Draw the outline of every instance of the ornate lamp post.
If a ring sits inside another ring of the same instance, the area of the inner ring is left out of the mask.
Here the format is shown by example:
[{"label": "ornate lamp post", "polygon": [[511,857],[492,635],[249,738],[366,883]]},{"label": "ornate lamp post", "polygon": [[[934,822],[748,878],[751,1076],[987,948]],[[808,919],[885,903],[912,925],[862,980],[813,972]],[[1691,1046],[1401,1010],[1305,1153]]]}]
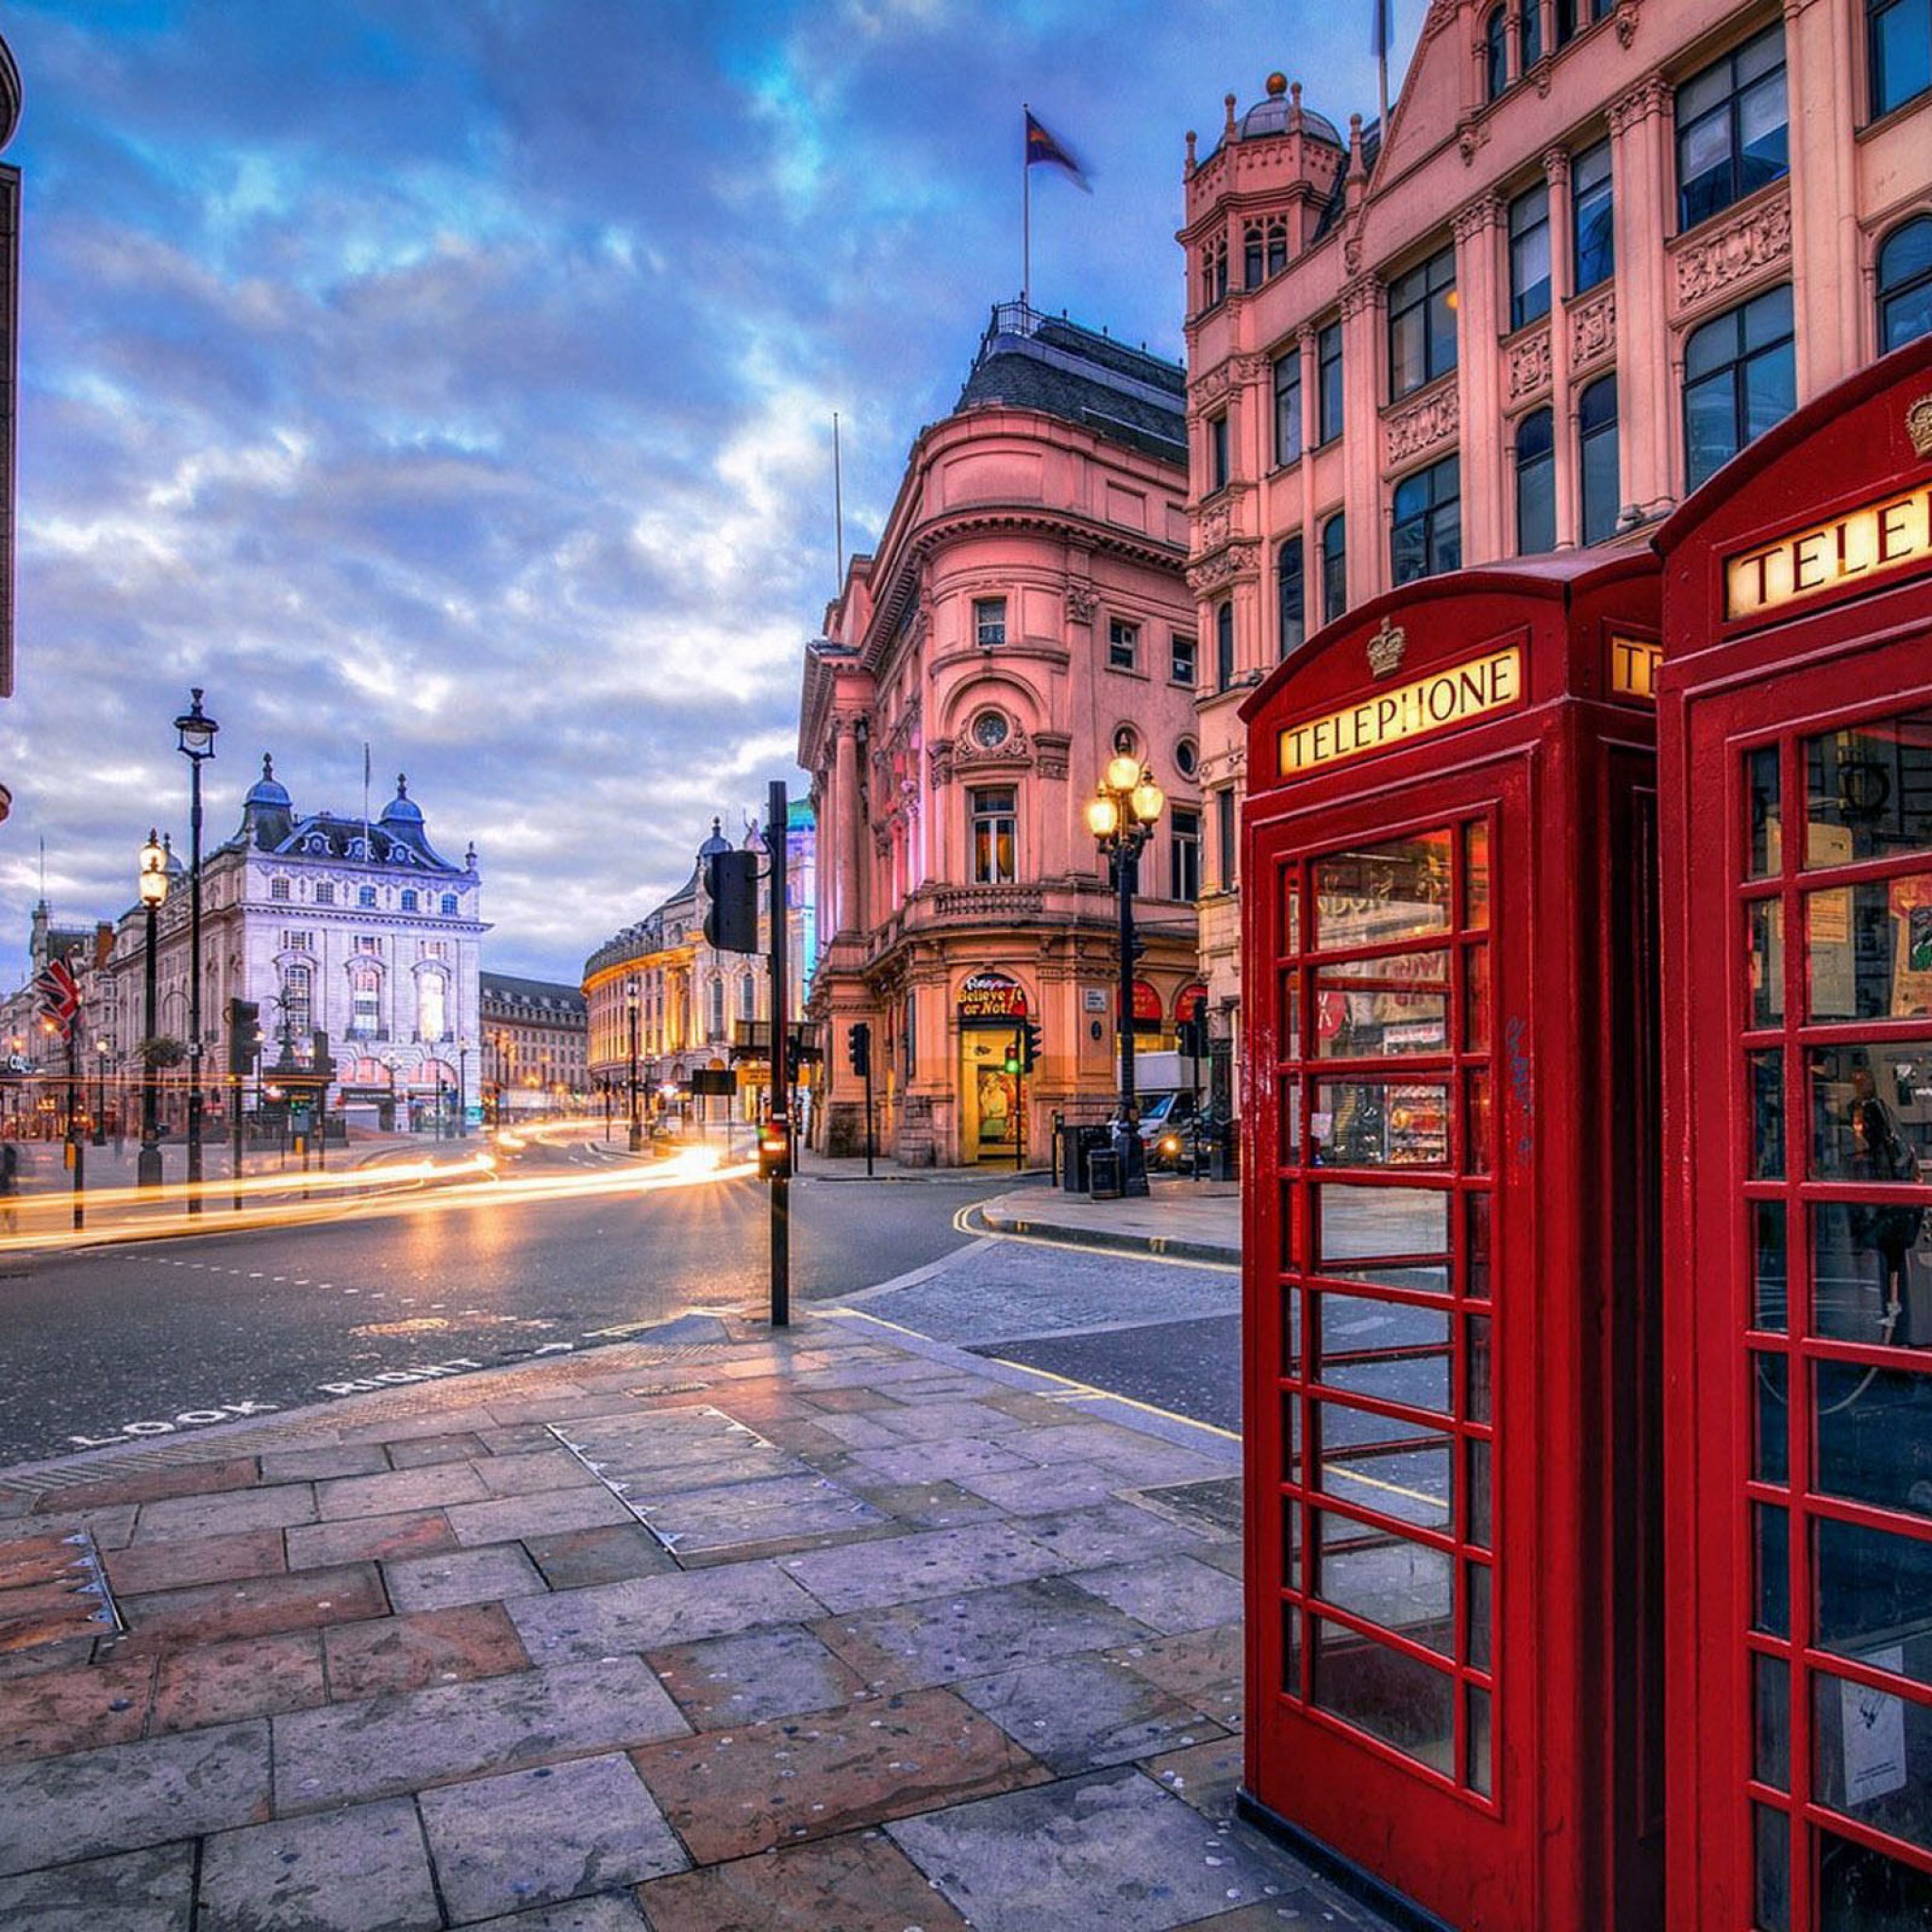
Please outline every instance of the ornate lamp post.
[{"label": "ornate lamp post", "polygon": [[157,1074],[153,1052],[157,1022],[157,917],[168,891],[167,851],[153,828],[140,855],[139,892],[145,919],[144,1020],[142,1052],[142,1138],[137,1165],[137,1184],[142,1188],[158,1188],[162,1179],[162,1163],[158,1143]]},{"label": "ornate lamp post", "polygon": [[639,1003],[637,983],[633,980],[627,983],[626,1007],[628,1024],[628,1076],[627,1098],[629,1126],[627,1146],[632,1153],[641,1152],[642,1145],[642,1134],[638,1102],[639,1038]]},{"label": "ornate lamp post", "polygon": [[1118,1017],[1121,1116],[1126,1124],[1123,1182],[1124,1192],[1145,1193],[1144,1152],[1138,1130],[1133,1004],[1135,940],[1132,893],[1138,859],[1164,808],[1165,795],[1139,758],[1123,753],[1111,759],[1094,796],[1086,807],[1087,821],[1101,850],[1113,866],[1118,900],[1119,965]]},{"label": "ornate lamp post", "polygon": [[92,1145],[99,1147],[106,1145],[106,1075],[110,1044],[106,1038],[98,1038],[96,1043],[97,1077],[92,1139]]},{"label": "ornate lamp post", "polygon": [[218,724],[202,711],[202,688],[192,688],[191,708],[174,721],[180,752],[191,761],[190,959],[188,1145],[187,1170],[191,1190],[186,1207],[192,1215],[202,1209],[198,1185],[202,1177],[202,1132],[203,1096],[201,1017],[202,961],[200,866],[202,824],[201,765],[213,757]]}]

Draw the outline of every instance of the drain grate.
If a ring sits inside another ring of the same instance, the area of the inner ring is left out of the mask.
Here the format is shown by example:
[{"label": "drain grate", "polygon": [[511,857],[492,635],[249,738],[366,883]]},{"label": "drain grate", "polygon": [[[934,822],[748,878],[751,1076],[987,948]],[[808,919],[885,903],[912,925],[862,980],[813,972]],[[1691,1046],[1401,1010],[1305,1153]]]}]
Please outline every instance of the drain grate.
[{"label": "drain grate", "polygon": [[1137,1491],[1140,1501],[1186,1528],[1200,1528],[1209,1534],[1239,1536],[1242,1525],[1241,1482],[1239,1477],[1213,1478]]},{"label": "drain grate", "polygon": [[91,1533],[82,1531],[63,1536],[49,1535],[0,1544],[0,1656],[84,1636],[107,1636],[124,1628]]}]

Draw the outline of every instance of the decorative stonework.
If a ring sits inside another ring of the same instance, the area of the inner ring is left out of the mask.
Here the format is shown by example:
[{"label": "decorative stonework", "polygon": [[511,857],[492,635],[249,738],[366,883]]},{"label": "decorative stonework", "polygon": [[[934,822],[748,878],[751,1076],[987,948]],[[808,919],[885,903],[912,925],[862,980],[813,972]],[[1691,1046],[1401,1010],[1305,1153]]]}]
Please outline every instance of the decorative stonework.
[{"label": "decorative stonework", "polygon": [[1253,540],[1236,540],[1187,570],[1187,581],[1190,589],[1197,597],[1208,595],[1237,579],[1255,579],[1258,574],[1259,543]]},{"label": "decorative stonework", "polygon": [[1068,584],[1065,594],[1066,616],[1069,622],[1082,625],[1091,624],[1098,608],[1098,598],[1091,587],[1085,584]]},{"label": "decorative stonework", "polygon": [[935,789],[943,787],[950,783],[953,774],[953,760],[954,747],[950,741],[930,746],[928,753],[928,764],[930,783]]},{"label": "decorative stonework", "polygon": [[1675,302],[1680,313],[1789,258],[1791,251],[1791,214],[1788,192],[1755,208],[1732,222],[1677,250],[1674,262]]},{"label": "decorative stonework", "polygon": [[1615,31],[1620,43],[1626,50],[1634,41],[1639,26],[1640,0],[1623,0],[1615,16]]},{"label": "decorative stonework", "polygon": [[1650,75],[1628,92],[1611,103],[1607,114],[1612,135],[1620,137],[1644,119],[1664,113],[1672,92],[1660,75]]},{"label": "decorative stonework", "polygon": [[1912,401],[1907,408],[1905,422],[1907,434],[1916,453],[1922,457],[1932,457],[1932,392]]},{"label": "decorative stonework", "polygon": [[1463,125],[1457,135],[1457,150],[1466,167],[1473,164],[1476,155],[1489,142],[1489,129],[1487,122],[1470,122]]},{"label": "decorative stonework", "polygon": [[1502,205],[1498,197],[1487,193],[1476,197],[1458,209],[1453,219],[1453,231],[1457,243],[1469,244],[1478,241],[1487,229],[1501,223]]},{"label": "decorative stonework", "polygon": [[1071,734],[1041,732],[1035,737],[1036,767],[1041,777],[1049,780],[1065,780],[1068,774],[1072,739]]},{"label": "decorative stonework", "polygon": [[[1023,728],[1016,725],[997,747],[981,746],[973,737],[969,725],[954,739],[928,748],[927,764],[930,784],[936,789],[948,785],[955,776],[989,767],[1024,768],[1035,764],[1036,744]],[[1065,745],[1062,741],[1058,748],[1062,769],[1058,775],[1064,776]],[[1042,775],[1057,775],[1043,769],[1047,758],[1042,747]]]},{"label": "decorative stonework", "polygon": [[1573,305],[1568,312],[1571,333],[1571,358],[1573,368],[1580,369],[1614,351],[1616,336],[1616,311],[1614,288],[1607,288],[1603,291]]},{"label": "decorative stonework", "polygon": [[1197,548],[1204,553],[1219,548],[1228,541],[1232,526],[1232,506],[1223,499],[1211,504],[1199,514],[1197,528]]},{"label": "decorative stonework", "polygon": [[1345,321],[1375,308],[1383,299],[1383,284],[1378,276],[1371,274],[1357,277],[1344,285],[1341,298],[1341,311]]},{"label": "decorative stonework", "polygon": [[1546,327],[1528,337],[1510,344],[1506,354],[1506,383],[1507,406],[1513,406],[1528,399],[1548,388],[1552,379],[1552,347],[1550,330]]},{"label": "decorative stonework", "polygon": [[1269,362],[1265,356],[1255,354],[1239,354],[1230,356],[1202,375],[1193,386],[1190,400],[1190,412],[1196,420],[1238,389],[1257,379],[1267,373]]},{"label": "decorative stonework", "polygon": [[1560,148],[1554,148],[1545,152],[1541,158],[1546,182],[1554,189],[1568,182],[1571,172],[1571,158],[1567,150]]},{"label": "decorative stonework", "polygon": [[1456,440],[1460,424],[1457,387],[1452,379],[1416,403],[1391,414],[1385,421],[1385,461],[1392,467]]}]

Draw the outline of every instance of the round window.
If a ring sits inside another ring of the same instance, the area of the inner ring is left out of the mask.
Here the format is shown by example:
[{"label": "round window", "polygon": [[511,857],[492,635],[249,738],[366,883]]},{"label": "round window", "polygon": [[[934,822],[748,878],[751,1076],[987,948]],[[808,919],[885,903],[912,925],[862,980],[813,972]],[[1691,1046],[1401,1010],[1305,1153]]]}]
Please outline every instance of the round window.
[{"label": "round window", "polygon": [[986,749],[996,749],[1008,741],[1010,726],[1008,720],[1001,712],[986,710],[975,719],[972,726],[972,736],[978,745]]},{"label": "round window", "polygon": [[1185,777],[1193,777],[1199,769],[1199,757],[1197,745],[1191,739],[1182,739],[1176,745],[1174,753],[1175,769]]}]

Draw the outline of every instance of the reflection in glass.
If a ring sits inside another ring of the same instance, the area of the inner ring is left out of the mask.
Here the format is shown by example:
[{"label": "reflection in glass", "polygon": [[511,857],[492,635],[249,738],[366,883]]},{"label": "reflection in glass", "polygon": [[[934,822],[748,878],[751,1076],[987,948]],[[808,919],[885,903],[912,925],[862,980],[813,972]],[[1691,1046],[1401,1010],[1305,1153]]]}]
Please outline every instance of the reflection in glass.
[{"label": "reflection in glass", "polygon": [[1491,1594],[1492,1574],[1489,1566],[1480,1562],[1466,1565],[1468,1594],[1468,1662],[1474,1668],[1488,1671],[1491,1665]]},{"label": "reflection in glass", "polygon": [[[1932,1754],[1932,1709],[1895,1694],[1821,1672],[1812,1673],[1812,1773],[1814,1799],[1871,1828],[1932,1851],[1932,1775],[1928,1775],[1928,1754]],[[1876,1669],[1890,1669],[1891,1650],[1883,1648],[1864,1659]]]},{"label": "reflection in glass", "polygon": [[1490,1076],[1486,1072],[1471,1071],[1465,1080],[1467,1124],[1465,1173],[1485,1174],[1491,1172],[1492,1146],[1492,1089]]},{"label": "reflection in glass", "polygon": [[1345,1081],[1322,1083],[1317,1089],[1315,1125],[1322,1164],[1339,1166],[1446,1166],[1448,1161],[1448,1086],[1441,1082]]},{"label": "reflection in glass", "polygon": [[1781,1791],[1790,1790],[1790,1665],[1782,1658],[1754,1653],[1751,1659],[1754,1693],[1754,1777]]},{"label": "reflection in glass", "polygon": [[1449,1194],[1430,1188],[1324,1183],[1317,1189],[1318,1256],[1324,1270],[1331,1261],[1357,1261],[1386,1257],[1447,1256]]},{"label": "reflection in glass", "polygon": [[1752,1146],[1751,1177],[1762,1179],[1782,1178],[1785,1171],[1785,1135],[1781,1050],[1773,1049],[1746,1055],[1750,1090]]},{"label": "reflection in glass", "polygon": [[1891,1042],[1855,1040],[1809,1051],[1813,1177],[1890,1185],[1909,1184],[1921,1178],[1921,1160],[1932,1148],[1932,1041]]},{"label": "reflection in glass", "polygon": [[1754,1477],[1762,1482],[1782,1486],[1789,1484],[1789,1411],[1788,1363],[1785,1356],[1756,1352],[1749,1357],[1752,1371],[1756,1414]]},{"label": "reflection in glass", "polygon": [[1487,1424],[1491,1419],[1491,1323],[1487,1317],[1474,1316],[1467,1320],[1468,1351],[1467,1356],[1467,1420]]},{"label": "reflection in glass", "polygon": [[1753,1243],[1753,1326],[1764,1331],[1785,1332],[1788,1325],[1788,1272],[1786,1209],[1781,1202],[1757,1202],[1750,1204]]},{"label": "reflection in glass", "polygon": [[1339,991],[1328,985],[1325,976],[1317,992],[1316,1055],[1321,1058],[1394,1058],[1444,1053],[1448,1045],[1448,994],[1402,991]]},{"label": "reflection in glass", "polygon": [[1905,1369],[1865,1368],[1854,1363],[1820,1362],[1813,1364],[1814,1432],[1818,1489],[1823,1492],[1932,1519],[1932,1377]]},{"label": "reflection in glass", "polygon": [[1747,908],[1750,978],[1750,1026],[1762,1027],[1778,1024],[1784,1016],[1783,934],[1783,905],[1779,899],[1757,900]]},{"label": "reflection in glass", "polygon": [[1444,1774],[1452,1774],[1454,1678],[1329,1620],[1315,1619],[1313,1702],[1319,1707]]},{"label": "reflection in glass", "polygon": [[1465,1778],[1470,1788],[1485,1797],[1492,1795],[1491,1694],[1480,1687],[1470,1684],[1465,1690],[1467,1718],[1465,1762]]},{"label": "reflection in glass", "polygon": [[1932,849],[1932,709],[1895,715],[1807,740],[1804,748],[1807,792],[1807,864],[1820,866]]},{"label": "reflection in glass", "polygon": [[1287,1588],[1299,1591],[1302,1586],[1301,1574],[1302,1563],[1301,1505],[1290,1498],[1283,1503],[1283,1539]]},{"label": "reflection in glass", "polygon": [[1324,1520],[1318,1541],[1320,1568],[1316,1592],[1328,1604],[1446,1656],[1454,1655],[1453,1557],[1445,1553],[1324,1511]]},{"label": "reflection in glass", "polygon": [[1488,927],[1491,891],[1490,873],[1490,834],[1487,821],[1474,821],[1464,826],[1464,925],[1473,928]]},{"label": "reflection in glass", "polygon": [[1316,1407],[1323,1449],[1317,1474],[1318,1487],[1329,1495],[1402,1523],[1437,1529],[1447,1526],[1451,1512],[1450,1440],[1439,1429],[1348,1408],[1334,1401],[1318,1401]]},{"label": "reflection in glass", "polygon": [[1423,1293],[1446,1295],[1451,1291],[1450,1268],[1446,1262],[1428,1264],[1367,1263],[1363,1264],[1324,1263],[1320,1271],[1324,1275],[1368,1287],[1385,1287]]},{"label": "reflection in glass", "polygon": [[1279,1057],[1285,1061],[1294,1061],[1302,1057],[1302,1032],[1300,1021],[1300,976],[1297,969],[1290,969],[1281,974],[1281,1029],[1278,1046]]},{"label": "reflection in glass", "polygon": [[1491,1455],[1490,1441],[1472,1438],[1467,1444],[1468,1481],[1465,1534],[1468,1541],[1477,1547],[1487,1549],[1491,1546]]},{"label": "reflection in glass", "polygon": [[1817,1588],[1814,1640],[1818,1646],[1859,1661],[1876,1663],[1882,1652],[1893,1658],[1879,1667],[1932,1686],[1932,1542],[1822,1516],[1813,1523]]},{"label": "reflection in glass", "polygon": [[1324,952],[1389,942],[1447,929],[1451,924],[1449,904],[1451,835],[1446,829],[1339,854],[1315,861],[1312,868],[1317,946]]},{"label": "reflection in glass", "polygon": [[1301,1372],[1301,1291],[1291,1288],[1283,1291],[1283,1352],[1282,1374],[1290,1379],[1299,1379]]},{"label": "reflection in glass", "polygon": [[1465,1293],[1479,1300],[1491,1299],[1492,1292],[1491,1230],[1491,1196],[1485,1192],[1474,1192],[1465,1196]]},{"label": "reflection in glass", "polygon": [[1789,1513],[1785,1507],[1755,1502],[1750,1506],[1753,1524],[1755,1589],[1754,1627],[1782,1639],[1790,1637],[1789,1551]]},{"label": "reflection in glass", "polygon": [[1490,974],[1490,954],[1488,946],[1468,947],[1464,954],[1466,970],[1463,1052],[1486,1053],[1489,1048]]},{"label": "reflection in glass", "polygon": [[1790,1932],[1790,1819],[1785,1813],[1765,1806],[1753,1806],[1754,1864],[1754,1923],[1758,1932]]},{"label": "reflection in glass", "polygon": [[1923,1211],[1913,1208],[1832,1203],[1811,1208],[1813,1330],[1819,1336],[1871,1345],[1926,1346],[1932,1336],[1913,1333],[1913,1258],[1908,1232]]},{"label": "reflection in glass", "polygon": [[1776,746],[1768,746],[1747,755],[1746,763],[1751,801],[1751,876],[1763,877],[1776,874],[1781,868],[1781,833],[1779,756]]},{"label": "reflection in glass", "polygon": [[1919,874],[1905,878],[1828,889],[1805,896],[1807,976],[1810,1015],[1818,1020],[1909,1018],[1932,1014],[1932,875]]},{"label": "reflection in glass", "polygon": [[1285,1605],[1283,1612],[1283,1690],[1290,1695],[1299,1699],[1302,1695],[1301,1669],[1300,1623],[1298,1608]]},{"label": "reflection in glass", "polygon": [[[1818,1833],[1818,1868],[1819,1932],[1922,1932],[1932,1924],[1932,1877],[1883,1853],[1821,1829]],[[1789,1932],[1783,1923],[1771,1932]]]},{"label": "reflection in glass", "polygon": [[1301,898],[1297,872],[1291,866],[1281,873],[1282,910],[1281,925],[1283,953],[1292,955],[1300,952],[1300,908]]},{"label": "reflection in glass", "polygon": [[1446,1415],[1450,1412],[1450,1317],[1447,1310],[1365,1299],[1350,1295],[1317,1295],[1319,1349],[1315,1376],[1328,1388]]}]

